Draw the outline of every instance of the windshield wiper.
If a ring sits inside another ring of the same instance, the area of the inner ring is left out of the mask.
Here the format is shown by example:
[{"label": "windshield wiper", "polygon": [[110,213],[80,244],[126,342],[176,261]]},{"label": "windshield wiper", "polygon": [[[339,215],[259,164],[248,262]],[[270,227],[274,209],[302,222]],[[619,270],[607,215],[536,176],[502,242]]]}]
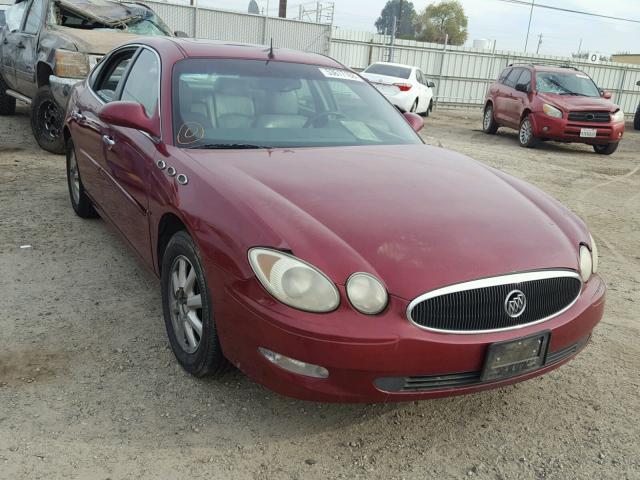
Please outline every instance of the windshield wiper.
[{"label": "windshield wiper", "polygon": [[204,144],[191,147],[189,148],[194,149],[271,149],[275,147],[268,146],[249,144],[236,143],[234,144],[224,144]]},{"label": "windshield wiper", "polygon": [[551,83],[564,90],[564,92],[560,94],[566,94],[578,96],[584,96],[583,94],[576,92],[573,91],[569,89],[554,79],[548,79],[549,83]]}]

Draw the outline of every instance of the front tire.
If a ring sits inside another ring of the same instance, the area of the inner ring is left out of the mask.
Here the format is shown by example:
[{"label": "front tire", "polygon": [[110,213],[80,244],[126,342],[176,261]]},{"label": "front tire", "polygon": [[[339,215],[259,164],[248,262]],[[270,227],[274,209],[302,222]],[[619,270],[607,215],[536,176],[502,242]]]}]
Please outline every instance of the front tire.
[{"label": "front tire", "polygon": [[170,239],[162,259],[161,285],[164,320],[171,347],[180,365],[193,376],[200,377],[221,373],[228,364],[222,352],[215,322],[212,301],[204,272],[203,263],[197,248],[191,237],[185,231],[179,231]]},{"label": "front tire", "polygon": [[8,95],[5,91],[9,88],[0,74],[0,115],[11,115],[15,113],[16,107],[16,99]]},{"label": "front tire", "polygon": [[52,153],[61,154],[65,153],[65,148],[63,135],[62,131],[64,122],[64,109],[57,104],[49,86],[45,85],[39,89],[34,98],[32,103],[31,118],[31,124],[33,135],[40,147]]},{"label": "front tire", "polygon": [[617,149],[619,144],[617,141],[616,143],[612,143],[601,145],[593,145],[593,147],[594,151],[598,154],[605,155],[610,155],[614,153]]},{"label": "front tire", "polygon": [[71,204],[76,214],[83,219],[94,218],[98,216],[93,206],[91,201],[86,194],[83,186],[78,167],[73,141],[70,139],[67,143],[66,165],[67,175],[67,181]]},{"label": "front tire", "polygon": [[533,129],[533,125],[528,115],[521,122],[519,131],[518,135],[520,146],[527,148],[533,148],[537,145],[538,141],[534,134]]},{"label": "front tire", "polygon": [[494,134],[498,131],[499,126],[494,117],[493,106],[490,104],[485,107],[483,118],[483,132],[487,134]]}]

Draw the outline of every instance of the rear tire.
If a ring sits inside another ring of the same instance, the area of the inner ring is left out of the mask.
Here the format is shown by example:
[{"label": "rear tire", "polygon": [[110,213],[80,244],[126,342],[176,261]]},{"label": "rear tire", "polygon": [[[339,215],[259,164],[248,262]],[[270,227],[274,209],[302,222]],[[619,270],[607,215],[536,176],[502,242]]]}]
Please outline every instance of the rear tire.
[{"label": "rear tire", "polygon": [[495,134],[499,127],[498,123],[495,120],[493,110],[493,106],[490,104],[485,107],[483,118],[483,132],[487,134]]},{"label": "rear tire", "polygon": [[65,153],[65,148],[63,135],[62,131],[64,122],[64,109],[59,106],[55,100],[48,85],[43,85],[38,91],[35,96],[32,104],[31,117],[31,125],[33,134],[40,147],[52,153],[61,154]]},{"label": "rear tire", "polygon": [[409,111],[412,113],[415,113],[417,110],[419,102],[419,100],[417,97]]},{"label": "rear tire", "polygon": [[72,207],[78,216],[85,219],[99,217],[93,206],[91,201],[86,194],[81,179],[76,157],[73,141],[70,138],[67,144],[66,164],[67,174],[67,181],[70,199]]},{"label": "rear tire", "polygon": [[15,113],[16,107],[16,99],[8,95],[5,91],[9,88],[0,74],[0,115],[11,115]]},{"label": "rear tire", "polygon": [[601,145],[593,145],[593,147],[594,151],[598,154],[605,155],[610,155],[614,153],[617,149],[619,144],[617,141],[616,143],[612,143]]},{"label": "rear tire", "polygon": [[634,119],[634,129],[636,130],[640,130],[640,107],[639,107],[635,114]]},{"label": "rear tire", "polygon": [[170,239],[162,259],[161,286],[164,320],[171,347],[175,356],[182,367],[191,374],[198,377],[222,373],[229,364],[223,355],[214,319],[213,305],[199,252],[191,237],[184,231],[179,231]]},{"label": "rear tire", "polygon": [[533,130],[533,126],[530,119],[528,115],[522,120],[518,134],[518,137],[520,145],[525,148],[533,148],[537,145],[539,141],[537,137],[535,137]]}]

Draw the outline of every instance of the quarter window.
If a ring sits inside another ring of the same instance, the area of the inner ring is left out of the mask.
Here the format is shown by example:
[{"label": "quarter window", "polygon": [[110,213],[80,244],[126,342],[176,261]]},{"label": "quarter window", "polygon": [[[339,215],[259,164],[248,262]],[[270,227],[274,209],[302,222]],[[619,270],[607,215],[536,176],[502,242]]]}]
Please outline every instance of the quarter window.
[{"label": "quarter window", "polygon": [[523,69],[522,73],[517,81],[517,84],[523,84],[528,88],[526,89],[530,89],[531,85],[531,72],[527,69]]},{"label": "quarter window", "polygon": [[154,53],[147,49],[143,49],[132,67],[122,90],[121,100],[139,103],[143,106],[148,117],[152,116],[156,108],[158,101],[158,97],[159,77],[160,73],[157,59]]}]

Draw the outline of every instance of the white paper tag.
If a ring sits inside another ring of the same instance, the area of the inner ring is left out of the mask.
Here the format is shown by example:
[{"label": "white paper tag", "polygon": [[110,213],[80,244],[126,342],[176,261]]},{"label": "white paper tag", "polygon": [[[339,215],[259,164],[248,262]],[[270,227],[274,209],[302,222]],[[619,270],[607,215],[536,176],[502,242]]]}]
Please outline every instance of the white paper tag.
[{"label": "white paper tag", "polygon": [[319,70],[325,77],[346,80],[351,80],[356,81],[363,82],[363,79],[353,72],[347,70],[332,68],[328,68],[320,67]]}]

